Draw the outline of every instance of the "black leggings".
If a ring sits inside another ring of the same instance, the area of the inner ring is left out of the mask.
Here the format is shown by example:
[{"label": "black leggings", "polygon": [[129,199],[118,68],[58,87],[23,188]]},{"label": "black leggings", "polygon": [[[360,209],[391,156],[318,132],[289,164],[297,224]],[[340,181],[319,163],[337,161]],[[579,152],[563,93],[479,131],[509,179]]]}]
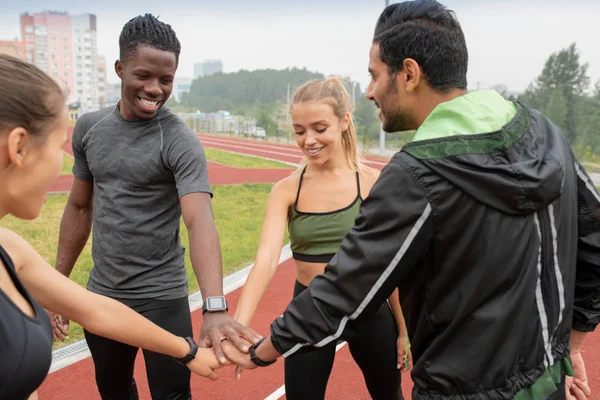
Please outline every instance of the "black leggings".
[{"label": "black leggings", "polygon": [[[359,336],[348,342],[349,349],[353,357],[363,374],[369,393],[374,400],[398,400],[403,398],[400,386],[401,380],[401,374],[397,367],[397,350],[396,343],[398,335],[398,329],[393,315],[386,301],[370,320],[361,325],[361,332]],[[325,398],[327,384],[334,362],[336,343],[334,342],[327,346],[292,355],[285,359],[285,383],[286,399],[291,400],[319,400]],[[294,288],[294,297],[307,288],[297,281]]]},{"label": "black leggings", "polygon": [[[134,363],[138,349],[134,347],[84,331],[85,337],[92,356],[95,367],[95,376],[99,392],[103,400],[138,400],[138,395],[136,384],[133,377]],[[190,370],[177,362],[169,356],[143,350],[147,373],[148,382],[152,399],[177,400],[191,399],[190,380]],[[192,326],[188,298],[184,298],[172,300],[118,300],[164,329],[176,335],[184,337],[192,335]]]}]

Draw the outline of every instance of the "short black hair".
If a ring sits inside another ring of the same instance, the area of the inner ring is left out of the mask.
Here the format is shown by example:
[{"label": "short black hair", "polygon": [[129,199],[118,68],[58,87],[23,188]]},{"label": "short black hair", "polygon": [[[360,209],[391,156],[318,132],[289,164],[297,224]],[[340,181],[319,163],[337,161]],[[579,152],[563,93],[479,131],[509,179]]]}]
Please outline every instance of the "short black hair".
[{"label": "short black hair", "polygon": [[126,58],[134,56],[139,46],[148,46],[159,50],[168,51],[174,53],[178,64],[181,47],[180,43],[174,31],[169,24],[164,23],[150,13],[145,15],[136,17],[130,20],[124,25],[119,38],[120,58],[121,62],[125,62]]},{"label": "short black hair", "polygon": [[433,89],[443,93],[454,88],[467,89],[468,52],[463,32],[454,12],[450,10],[435,0],[415,0],[393,4],[385,8],[379,18],[375,29],[373,43],[379,43],[381,60],[388,66],[388,75],[393,76],[402,70],[403,62],[408,58],[414,59],[421,67],[426,80]]}]

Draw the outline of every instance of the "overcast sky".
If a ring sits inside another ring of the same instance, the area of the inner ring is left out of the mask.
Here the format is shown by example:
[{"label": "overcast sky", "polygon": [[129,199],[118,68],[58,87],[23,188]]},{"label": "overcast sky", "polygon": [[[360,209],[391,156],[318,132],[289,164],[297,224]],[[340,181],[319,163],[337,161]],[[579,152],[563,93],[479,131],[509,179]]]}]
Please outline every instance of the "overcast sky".
[{"label": "overcast sky", "polygon": [[[118,37],[123,24],[136,15],[151,12],[173,27],[183,45],[177,77],[193,77],[193,62],[216,58],[223,60],[224,72],[270,68],[303,67],[326,74],[342,74],[360,82],[363,87],[368,83],[368,53],[375,24],[386,0],[185,0],[181,1],[149,0],[139,1],[95,0],[0,0],[0,39],[10,39],[19,36],[19,15],[24,12],[65,11],[71,14],[92,13],[97,15],[98,52],[112,65],[118,56]],[[544,62],[550,54],[576,42],[583,61],[589,63],[589,73],[593,83],[600,78],[600,22],[600,0],[448,0],[442,3],[455,11],[464,30],[469,50],[469,88],[488,87],[503,83],[512,91],[522,91],[541,72]],[[108,82],[118,82],[116,74],[109,68]]]}]

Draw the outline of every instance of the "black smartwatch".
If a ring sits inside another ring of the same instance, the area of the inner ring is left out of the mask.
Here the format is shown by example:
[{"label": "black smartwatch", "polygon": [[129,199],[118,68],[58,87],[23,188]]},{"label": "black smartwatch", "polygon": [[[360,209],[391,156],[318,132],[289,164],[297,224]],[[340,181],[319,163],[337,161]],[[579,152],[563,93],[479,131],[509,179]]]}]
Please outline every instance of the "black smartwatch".
[{"label": "black smartwatch", "polygon": [[202,314],[209,312],[217,312],[228,311],[228,307],[226,299],[224,296],[211,296],[213,297],[208,297],[203,301],[202,308]]},{"label": "black smartwatch", "polygon": [[265,367],[270,365],[276,362],[278,360],[276,359],[268,362],[261,359],[256,355],[256,349],[266,338],[267,337],[263,337],[261,340],[254,345],[250,347],[249,352],[250,358],[252,362],[256,365],[260,367]]},{"label": "black smartwatch", "polygon": [[186,337],[185,340],[187,341],[190,346],[190,350],[188,354],[185,357],[181,358],[177,358],[173,357],[175,360],[183,365],[186,365],[194,359],[196,354],[198,350],[198,346],[197,345],[191,337]]}]

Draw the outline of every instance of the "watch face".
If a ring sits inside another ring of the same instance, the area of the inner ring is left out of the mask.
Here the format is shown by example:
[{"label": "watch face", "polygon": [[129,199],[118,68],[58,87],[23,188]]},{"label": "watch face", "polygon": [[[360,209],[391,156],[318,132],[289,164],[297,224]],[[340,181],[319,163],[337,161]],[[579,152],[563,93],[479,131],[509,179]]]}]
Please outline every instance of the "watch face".
[{"label": "watch face", "polygon": [[222,310],[226,309],[226,306],[224,298],[220,297],[210,297],[208,298],[207,299],[207,309],[212,310]]}]

